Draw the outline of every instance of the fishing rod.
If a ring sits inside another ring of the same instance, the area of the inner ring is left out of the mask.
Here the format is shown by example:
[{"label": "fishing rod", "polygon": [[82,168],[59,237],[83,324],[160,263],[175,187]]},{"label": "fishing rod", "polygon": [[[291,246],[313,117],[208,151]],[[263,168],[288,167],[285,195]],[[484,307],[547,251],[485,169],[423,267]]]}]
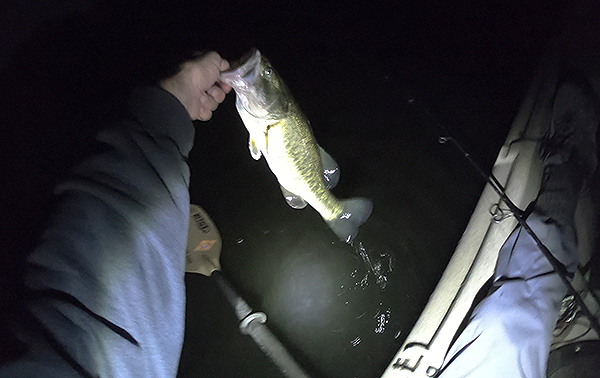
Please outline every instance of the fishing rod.
[{"label": "fishing rod", "polygon": [[[584,302],[580,294],[573,286],[569,278],[569,274],[565,267],[550,251],[526,222],[525,211],[519,209],[506,193],[506,190],[492,172],[486,173],[461,144],[461,143],[448,132],[447,128],[442,125],[432,113],[413,97],[406,93],[408,105],[412,105],[437,125],[441,133],[438,141],[443,144],[449,142],[453,145],[478,173],[493,189],[507,206],[519,224],[532,238],[538,247],[543,253],[566,286],[569,294],[573,297],[583,313],[589,319],[591,326],[600,337],[600,324],[589,308]],[[585,289],[589,292],[589,287]]]}]

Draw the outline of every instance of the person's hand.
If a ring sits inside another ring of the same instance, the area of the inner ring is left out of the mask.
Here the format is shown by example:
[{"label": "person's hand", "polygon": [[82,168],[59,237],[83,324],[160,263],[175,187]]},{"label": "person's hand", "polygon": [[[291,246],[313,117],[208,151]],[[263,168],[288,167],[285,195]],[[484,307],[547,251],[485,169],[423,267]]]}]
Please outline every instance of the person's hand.
[{"label": "person's hand", "polygon": [[193,120],[200,120],[207,121],[212,117],[212,113],[225,98],[226,94],[230,92],[231,87],[226,84],[219,82],[218,78],[221,72],[226,70],[230,67],[228,62],[215,52],[209,52],[200,56],[193,60],[188,61],[183,64],[179,73],[169,78],[163,80],[159,83],[160,87],[174,95],[185,107]]}]

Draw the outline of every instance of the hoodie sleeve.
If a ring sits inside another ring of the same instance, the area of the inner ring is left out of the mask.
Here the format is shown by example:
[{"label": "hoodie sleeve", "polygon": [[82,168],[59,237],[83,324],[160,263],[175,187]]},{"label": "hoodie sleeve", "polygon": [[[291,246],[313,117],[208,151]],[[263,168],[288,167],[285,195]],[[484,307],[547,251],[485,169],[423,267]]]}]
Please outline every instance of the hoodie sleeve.
[{"label": "hoodie sleeve", "polygon": [[19,360],[0,369],[0,376],[68,376],[74,372],[83,376],[116,377],[172,377],[176,375],[183,340],[185,305],[184,271],[189,212],[189,169],[186,160],[193,144],[194,128],[186,109],[173,95],[156,87],[143,87],[133,90],[129,98],[127,115],[99,133],[96,140],[103,145],[102,151],[78,165],[71,176],[57,187],[55,193],[59,198],[59,205],[54,214],[51,225],[44,233],[41,245],[30,255],[26,285],[32,294],[27,304],[27,324],[19,337],[29,344],[29,353]]}]

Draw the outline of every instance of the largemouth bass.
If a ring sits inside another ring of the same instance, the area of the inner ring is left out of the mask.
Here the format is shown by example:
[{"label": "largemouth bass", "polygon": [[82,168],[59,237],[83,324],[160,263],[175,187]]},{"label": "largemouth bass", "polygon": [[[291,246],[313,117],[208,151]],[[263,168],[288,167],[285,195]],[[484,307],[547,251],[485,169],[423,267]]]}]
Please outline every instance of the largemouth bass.
[{"label": "largemouth bass", "polygon": [[252,157],[257,160],[264,155],[270,169],[277,178],[285,198],[289,205],[294,208],[304,208],[307,202],[313,207],[341,240],[351,242],[357,234],[359,226],[366,221],[372,210],[372,204],[370,200],[362,198],[339,200],[328,190],[337,183],[339,176],[339,169],[333,159],[317,144],[308,121],[294,100],[289,90],[266,58],[258,50],[253,49],[230,70],[221,74],[220,80],[232,87],[236,94],[236,108],[250,136],[249,147]]}]

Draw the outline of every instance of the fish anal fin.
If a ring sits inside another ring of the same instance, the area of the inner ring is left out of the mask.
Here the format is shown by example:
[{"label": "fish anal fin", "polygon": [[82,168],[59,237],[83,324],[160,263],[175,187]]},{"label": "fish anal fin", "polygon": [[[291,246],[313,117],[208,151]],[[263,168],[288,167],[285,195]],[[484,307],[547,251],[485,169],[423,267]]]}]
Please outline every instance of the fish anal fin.
[{"label": "fish anal fin", "polygon": [[339,181],[340,175],[340,170],[338,165],[335,161],[323,148],[319,146],[320,154],[324,172],[323,173],[323,177],[326,185],[328,189],[335,187]]}]

